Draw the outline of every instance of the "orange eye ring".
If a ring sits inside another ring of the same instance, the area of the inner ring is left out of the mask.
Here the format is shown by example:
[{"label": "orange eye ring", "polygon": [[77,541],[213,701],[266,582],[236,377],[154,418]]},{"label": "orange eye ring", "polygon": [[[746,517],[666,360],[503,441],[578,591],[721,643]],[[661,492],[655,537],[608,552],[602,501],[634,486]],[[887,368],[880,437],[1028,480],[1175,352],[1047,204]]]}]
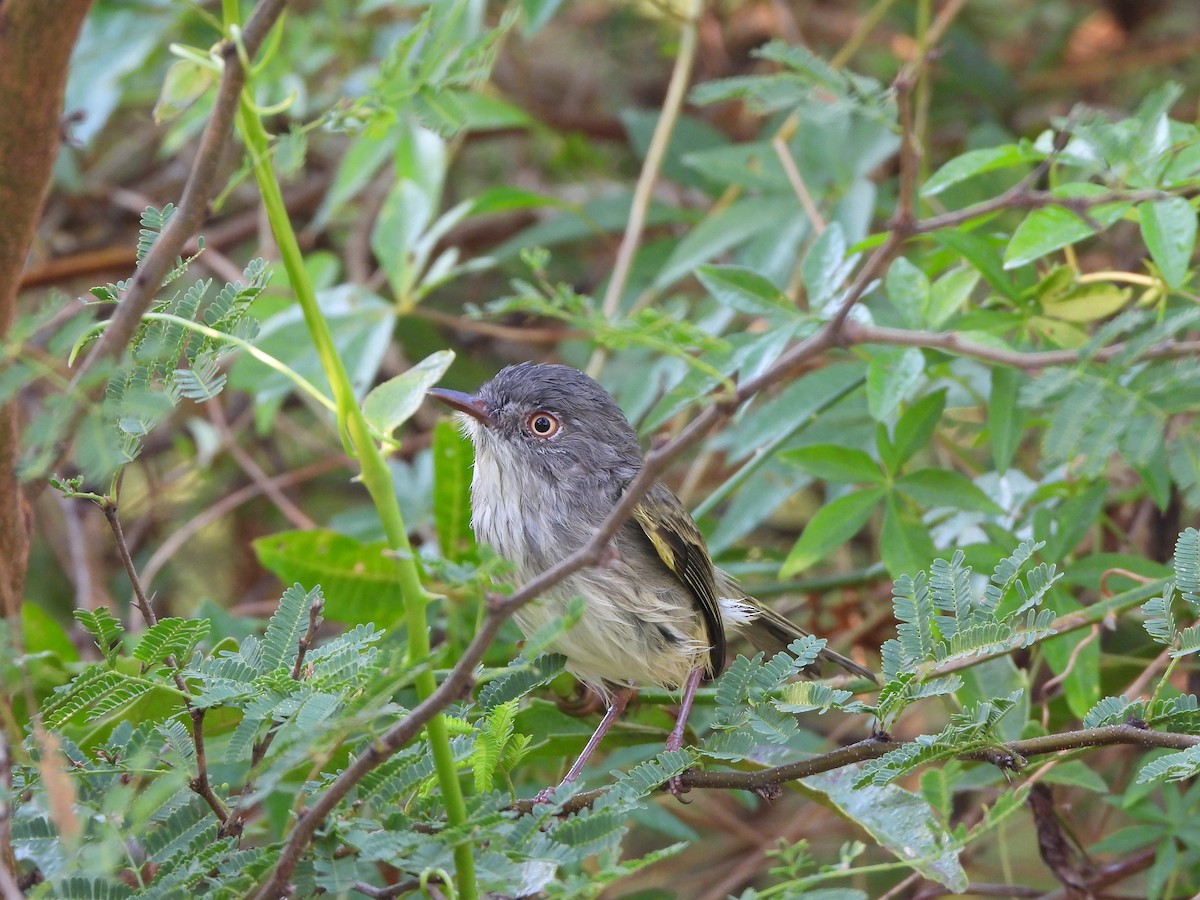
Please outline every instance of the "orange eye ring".
[{"label": "orange eye ring", "polygon": [[557,417],[545,411],[536,411],[527,417],[526,425],[531,434],[540,439],[548,439],[554,436],[559,430],[561,426]]}]

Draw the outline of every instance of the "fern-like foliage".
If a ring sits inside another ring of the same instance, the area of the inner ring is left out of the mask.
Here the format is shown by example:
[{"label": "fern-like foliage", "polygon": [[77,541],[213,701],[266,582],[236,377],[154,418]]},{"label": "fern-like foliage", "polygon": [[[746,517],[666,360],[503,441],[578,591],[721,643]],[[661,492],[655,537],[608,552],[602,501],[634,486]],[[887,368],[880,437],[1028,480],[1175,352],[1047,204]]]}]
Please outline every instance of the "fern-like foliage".
[{"label": "fern-like foliage", "polygon": [[111,664],[115,658],[120,646],[123,628],[107,608],[101,607],[95,610],[74,610],[74,617],[93,639],[106,660]]},{"label": "fern-like foliage", "polygon": [[[1100,365],[1086,356],[1074,367],[1048,371],[1028,383],[1022,392],[1022,402],[1032,407],[1053,407],[1055,411],[1042,441],[1048,464],[1072,460],[1085,476],[1098,477],[1113,454],[1118,452],[1135,467],[1153,464],[1164,453],[1167,424],[1180,408],[1182,398],[1193,396],[1200,387],[1200,361],[1187,359],[1152,365],[1134,365],[1132,353],[1145,351],[1147,340],[1161,342],[1193,327],[1198,320],[1194,306],[1166,313],[1159,322],[1151,326],[1144,325],[1144,313],[1135,312],[1118,318],[1106,333],[1110,334],[1136,328],[1136,348],[1126,347],[1120,356]],[[1102,334],[1093,337],[1093,350],[1098,348]],[[1186,440],[1174,442],[1176,446],[1189,444]],[[1191,485],[1179,484],[1190,492]]]},{"label": "fern-like foliage", "polygon": [[1146,601],[1141,608],[1145,618],[1143,624],[1150,637],[1157,642],[1172,647],[1171,655],[1176,658],[1200,652],[1200,623],[1180,629],[1173,607],[1177,596],[1182,598],[1193,616],[1200,614],[1200,532],[1192,527],[1181,532],[1177,540],[1174,561],[1175,580],[1165,586],[1161,595]]},{"label": "fern-like foliage", "polygon": [[[257,333],[258,325],[247,316],[250,304],[259,296],[269,280],[269,271],[262,260],[255,260],[242,272],[245,280],[225,285],[209,300],[213,279],[200,279],[178,292],[156,300],[151,311],[207,326],[219,333],[202,335],[178,322],[147,319],[137,329],[130,343],[131,363],[109,377],[103,407],[97,412],[93,427],[85,430],[79,453],[81,459],[91,461],[98,471],[85,470],[90,479],[104,479],[113,467],[137,458],[143,440],[182,398],[198,402],[213,398],[223,389],[226,380],[220,364],[233,347],[228,338],[249,340]],[[140,259],[149,251],[174,210],[167,206],[162,212],[146,209],[139,244]],[[127,282],[94,288],[91,293],[103,303],[118,303]],[[164,280],[164,286],[184,275],[190,260],[179,260],[174,271]]]},{"label": "fern-like foliage", "polygon": [[833,67],[803,47],[774,41],[755,51],[756,55],[777,64],[782,70],[776,74],[727,78],[701,85],[693,91],[693,101],[702,104],[741,99],[760,112],[774,112],[792,107],[810,97],[820,97],[822,103],[848,107],[861,115],[893,128],[897,117],[895,99],[887,88],[874,79]]},{"label": "fern-like foliage", "polygon": [[1017,703],[1023,695],[1023,690],[1017,690],[1002,698],[982,701],[953,716],[950,723],[938,735],[922,735],[877,759],[866,762],[856,784],[860,787],[872,784],[879,786],[886,785],[924,765],[937,760],[950,758],[969,751],[1000,744],[994,734],[995,726]]},{"label": "fern-like foliage", "polygon": [[103,665],[93,665],[87,667],[66,685],[56,690],[42,707],[43,718],[48,727],[58,728],[80,715],[84,721],[91,722],[123,707],[146,694],[158,686],[155,682],[132,676],[110,669]]},{"label": "fern-like foliage", "polygon": [[514,699],[494,707],[477,725],[478,731],[471,760],[477,791],[491,791],[498,770],[502,767],[509,768],[523,756],[530,742],[529,736],[515,734],[515,720],[520,700]]},{"label": "fern-like foliage", "polygon": [[1048,593],[1061,576],[1054,566],[1044,564],[1025,570],[1041,543],[1025,542],[997,564],[980,596],[972,594],[970,569],[962,551],[956,551],[949,560],[936,560],[928,573],[898,578],[893,589],[893,603],[897,624],[897,638],[886,641],[881,650],[883,675],[889,680],[881,690],[876,711],[885,730],[890,727],[908,705],[921,698],[953,692],[961,685],[957,680],[940,680],[937,669],[962,660],[1004,654],[1053,635],[1054,612],[1040,608]]},{"label": "fern-like foliage", "polygon": [[275,612],[270,619],[263,641],[259,663],[262,673],[281,666],[290,668],[299,653],[299,641],[306,628],[310,607],[323,601],[319,587],[307,592],[298,582],[285,591]]},{"label": "fern-like foliage", "polygon": [[716,710],[709,724],[713,732],[703,747],[704,754],[714,759],[743,759],[759,744],[785,744],[799,733],[796,714],[811,711],[869,712],[870,707],[853,700],[851,692],[810,681],[787,683],[814,662],[826,643],[823,639],[807,636],[792,642],[787,649],[768,659],[762,652],[751,658],[739,656],[715,684]]},{"label": "fern-like foliage", "polygon": [[1175,550],[1174,565],[1177,586],[1183,598],[1192,608],[1195,613],[1200,614],[1200,531],[1194,528],[1187,528],[1178,537]]},{"label": "fern-like foliage", "polygon": [[1169,646],[1174,645],[1178,632],[1178,625],[1172,607],[1175,591],[1175,583],[1168,583],[1159,597],[1151,598],[1140,607],[1145,617],[1144,626],[1151,638],[1157,642]]},{"label": "fern-like foliage", "polygon": [[160,620],[142,636],[133,652],[134,658],[142,662],[144,667],[149,668],[158,665],[173,656],[178,660],[186,660],[198,643],[206,637],[209,631],[210,623],[207,619],[189,620],[178,618],[166,618]]},{"label": "fern-like foliage", "polygon": [[1138,774],[1137,783],[1141,784],[1166,781],[1177,781],[1191,778],[1200,773],[1200,743],[1187,749],[1153,759],[1144,765]]},{"label": "fern-like foliage", "polygon": [[489,682],[480,690],[478,700],[481,710],[486,714],[498,706],[526,695],[534,689],[547,683],[563,671],[566,658],[559,654],[542,654],[530,660],[523,655],[507,667],[502,675]]},{"label": "fern-like foliage", "polygon": [[897,629],[901,648],[905,657],[914,662],[926,660],[932,656],[939,641],[934,622],[935,609],[928,579],[925,573],[918,573],[915,579],[903,574],[896,582],[893,591],[893,604],[895,616],[899,624]]}]

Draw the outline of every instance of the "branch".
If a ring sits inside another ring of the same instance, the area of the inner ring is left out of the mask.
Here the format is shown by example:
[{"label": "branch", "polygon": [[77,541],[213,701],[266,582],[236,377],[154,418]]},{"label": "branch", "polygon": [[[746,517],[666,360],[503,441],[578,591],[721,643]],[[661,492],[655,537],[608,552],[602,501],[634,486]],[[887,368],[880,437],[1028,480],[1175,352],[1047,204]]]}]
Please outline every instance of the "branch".
[{"label": "branch", "polygon": [[[957,355],[1029,371],[1055,366],[1070,365],[1084,361],[1107,362],[1123,353],[1128,345],[1124,343],[1113,344],[1090,353],[1079,350],[1028,351],[1010,350],[976,343],[961,337],[957,332],[936,332],[904,329],[848,322],[842,332],[845,344],[879,344],[917,347],[940,350]],[[1147,348],[1137,355],[1137,359],[1165,359],[1200,355],[1200,341],[1178,341],[1170,340]]]},{"label": "branch", "polygon": [[[1200,744],[1200,736],[1173,732],[1159,732],[1134,724],[1126,723],[1022,740],[959,754],[957,758],[964,761],[986,762],[1008,770],[1019,770],[1029,757],[1059,752],[1106,746],[1131,745],[1149,749],[1164,748],[1182,750]],[[876,734],[866,739],[805,760],[751,772],[690,770],[678,776],[684,789],[740,789],[770,796],[783,784],[881,757],[906,745],[893,741],[888,734]],[[563,815],[589,807],[606,792],[604,788],[575,794],[559,808]],[[527,814],[534,806],[533,800],[518,800],[512,808]]]},{"label": "branch", "polygon": [[[80,389],[86,376],[104,359],[122,358],[135,331],[186,244],[198,230],[208,214],[208,204],[216,186],[222,154],[228,145],[246,76],[236,43],[226,39],[217,50],[223,62],[223,70],[213,108],[202,136],[192,168],[177,208],[141,265],[134,274],[105,331],[81,364],[72,381],[72,389]],[[241,44],[248,60],[254,57],[284,10],[288,0],[260,0],[241,33]],[[73,434],[78,419],[86,412],[87,404],[81,403],[74,414],[76,421],[64,433]]]},{"label": "branch", "polygon": [[1142,190],[1115,190],[1089,197],[1062,197],[1051,192],[1032,189],[1030,179],[1026,178],[999,196],[958,210],[932,216],[915,223],[913,227],[913,234],[925,234],[956,227],[969,221],[1008,209],[1037,209],[1047,207],[1067,208],[1096,228],[1089,212],[1096,207],[1109,204],[1153,202],[1180,197],[1190,198],[1197,193],[1197,189],[1173,192],[1150,189]]}]

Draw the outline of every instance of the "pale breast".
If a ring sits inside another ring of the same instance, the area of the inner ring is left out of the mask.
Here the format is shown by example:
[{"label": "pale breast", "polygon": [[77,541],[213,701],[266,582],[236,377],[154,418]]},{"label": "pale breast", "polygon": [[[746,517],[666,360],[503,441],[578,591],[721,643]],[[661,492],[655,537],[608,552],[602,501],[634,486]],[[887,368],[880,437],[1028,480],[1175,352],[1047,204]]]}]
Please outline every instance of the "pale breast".
[{"label": "pale breast", "polygon": [[[527,636],[561,619],[571,598],[582,595],[586,603],[580,620],[552,643],[551,649],[567,657],[567,669],[597,690],[608,692],[606,685],[653,684],[675,689],[682,685],[691,669],[704,663],[709,646],[704,622],[689,591],[647,549],[627,538],[615,540],[612,554],[600,565],[575,573],[514,614],[518,625]],[[472,486],[472,525],[477,538],[514,564],[513,582],[520,585],[571,554],[589,536],[594,525],[565,519],[574,499],[561,494],[556,484],[532,483],[533,476],[500,445],[478,451]]]}]

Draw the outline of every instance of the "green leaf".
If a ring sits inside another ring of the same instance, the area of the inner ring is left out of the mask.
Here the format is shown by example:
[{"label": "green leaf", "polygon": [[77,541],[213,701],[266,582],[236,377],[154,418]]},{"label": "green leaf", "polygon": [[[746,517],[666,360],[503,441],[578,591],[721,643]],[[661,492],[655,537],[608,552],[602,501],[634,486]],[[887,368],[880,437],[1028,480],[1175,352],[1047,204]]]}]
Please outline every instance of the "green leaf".
[{"label": "green leaf", "polygon": [[[1033,210],[1015,230],[1006,250],[1004,268],[1009,269],[1021,267],[1063,247],[1073,244],[1096,233],[1093,222],[1103,228],[1107,228],[1119,219],[1132,205],[1123,202],[1095,206],[1087,210],[1087,220],[1062,206],[1051,206]],[[1092,197],[1108,193],[1108,189],[1096,184],[1075,182],[1066,184],[1054,189],[1053,194],[1064,198],[1079,197]]]},{"label": "green leaf", "polygon": [[965,267],[958,267],[947,272],[931,285],[927,306],[923,310],[923,321],[928,327],[936,329],[940,327],[959,311],[969,298],[979,281],[979,273]]},{"label": "green leaf", "polygon": [[188,620],[180,618],[165,618],[160,620],[142,635],[132,655],[147,667],[153,667],[163,662],[168,656],[174,656],[180,665],[187,663],[187,658],[202,639],[207,636],[210,626],[209,620],[205,619]]},{"label": "green leaf", "polygon": [[896,488],[925,507],[944,506],[978,511],[999,515],[1004,511],[979,488],[963,475],[953,470],[926,468],[906,474],[895,481]]},{"label": "green leaf", "polygon": [[921,195],[927,197],[935,196],[949,187],[979,174],[1002,168],[1010,168],[1039,160],[1044,156],[1029,145],[1023,143],[1005,145],[968,151],[948,161],[921,187]]},{"label": "green leaf", "polygon": [[811,245],[801,264],[801,274],[808,298],[810,309],[816,311],[824,308],[830,299],[836,294],[845,276],[847,247],[844,233],[840,224],[834,221]]},{"label": "green leaf", "polygon": [[1045,556],[1054,559],[1065,559],[1079,544],[1088,531],[1098,522],[1106,499],[1107,486],[1106,482],[1098,482],[1086,490],[1064,502],[1054,514],[1056,529],[1052,536],[1037,534],[1038,538],[1046,541]]},{"label": "green leaf", "polygon": [[896,259],[889,268],[885,280],[885,287],[888,300],[904,317],[907,323],[913,326],[923,323],[930,298],[930,283],[923,272],[905,257],[901,256]]},{"label": "green leaf", "polygon": [[938,390],[920,399],[908,407],[897,421],[893,438],[889,464],[890,468],[894,469],[910,460],[916,453],[927,446],[937,425],[940,421],[945,407],[946,390]]},{"label": "green leaf", "polygon": [[313,228],[319,230],[324,229],[332,218],[372,180],[386,161],[391,158],[399,139],[399,129],[391,128],[382,137],[370,130],[364,131],[349,146],[341,156],[335,175],[314,217]]},{"label": "green leaf", "polygon": [[110,663],[114,660],[120,646],[123,629],[120,623],[105,606],[92,610],[75,610],[73,616],[92,637],[98,648]]},{"label": "green leaf", "polygon": [[1142,767],[1137,779],[1138,784],[1161,781],[1186,779],[1200,773],[1200,744],[1184,750],[1155,758]]},{"label": "green leaf", "polygon": [[386,198],[371,234],[371,246],[376,258],[386,274],[394,296],[405,303],[411,300],[420,273],[414,256],[421,238],[429,226],[435,211],[434,202],[425,189],[412,179],[404,178],[396,182]]},{"label": "green leaf", "polygon": [[479,215],[542,207],[567,208],[566,204],[558,198],[507,185],[501,185],[486,189],[470,200],[470,215]]},{"label": "green leaf", "polygon": [[784,562],[780,574],[780,578],[786,578],[806,569],[856,534],[866,523],[875,507],[886,494],[883,488],[871,488],[853,492],[822,507],[809,522]]},{"label": "green leaf", "polygon": [[868,409],[873,419],[880,422],[888,419],[911,393],[920,381],[924,373],[925,361],[923,352],[915,347],[880,350],[872,356],[868,370],[867,385]]},{"label": "green leaf", "polygon": [[957,230],[944,230],[935,233],[933,237],[936,242],[952,250],[970,263],[996,292],[1011,301],[1016,302],[1020,300],[1022,289],[1005,270],[999,250],[994,240],[981,235]]},{"label": "green leaf", "polygon": [[736,266],[701,266],[696,271],[696,276],[713,297],[721,304],[745,313],[778,318],[780,313],[790,316],[798,315],[796,308],[773,282],[753,270]]},{"label": "green leaf", "polygon": [[454,351],[442,350],[432,354],[403,373],[374,388],[365,398],[362,405],[363,413],[371,427],[382,434],[391,434],[414,414],[424,401],[426,392],[440,380],[455,358]]},{"label": "green leaf", "polygon": [[21,631],[23,635],[25,652],[31,655],[43,653],[55,654],[61,662],[74,662],[79,660],[79,653],[63,625],[40,605],[28,601],[21,604]]},{"label": "green leaf", "polygon": [[1137,207],[1142,237],[1164,279],[1172,289],[1178,289],[1186,278],[1196,243],[1197,231],[1197,214],[1187,199],[1174,197],[1160,201],[1143,203]]},{"label": "green leaf", "polygon": [[988,408],[988,426],[993,460],[999,472],[1004,473],[1011,464],[1024,432],[1025,415],[1018,402],[1018,391],[1021,377],[1018,370],[997,366],[992,369],[991,393]]},{"label": "green leaf", "polygon": [[261,658],[264,672],[283,666],[292,667],[299,652],[299,642],[307,627],[310,611],[314,603],[321,603],[321,591],[319,587],[307,592],[301,584],[295,583],[282,594],[279,605],[269,621],[263,640]]},{"label": "green leaf", "polygon": [[373,621],[385,626],[398,622],[404,617],[404,601],[391,552],[384,541],[366,544],[333,531],[317,529],[282,532],[255,540],[253,546],[260,563],[286,583],[320,584],[326,599],[325,612],[328,617],[344,622]]},{"label": "green leaf", "polygon": [[775,227],[795,212],[795,198],[749,197],[738,200],[726,207],[717,207],[685,236],[659,270],[651,285],[652,290],[661,291],[691,273],[698,266],[708,262],[731,248]]},{"label": "green leaf", "polygon": [[937,554],[926,526],[919,520],[903,511],[894,494],[888,494],[880,540],[880,552],[890,575],[894,578],[904,574],[914,574],[924,570]]},{"label": "green leaf", "polygon": [[822,793],[836,809],[862,827],[880,845],[923,876],[959,893],[967,891],[968,879],[958,859],[958,842],[946,829],[921,796],[894,785],[878,785],[854,786],[859,773],[852,766],[808,777],[803,782],[805,787]]},{"label": "green leaf", "polygon": [[470,490],[473,456],[471,441],[463,435],[457,424],[450,419],[440,419],[434,428],[432,446],[434,469],[433,512],[440,549],[445,558],[456,561],[473,556],[477,544],[471,526]]},{"label": "green leaf", "polygon": [[884,478],[878,463],[862,450],[836,445],[815,445],[792,450],[779,454],[779,459],[798,466],[806,472],[825,481],[837,483],[859,483],[880,484]]},{"label": "green leaf", "polygon": [[560,7],[562,0],[522,0],[520,5],[524,18],[524,26],[522,30],[526,38],[532,37],[543,27]]},{"label": "green leaf", "polygon": [[1132,298],[1133,292],[1131,288],[1122,288],[1110,283],[1076,285],[1068,293],[1052,298],[1043,299],[1042,307],[1046,316],[1063,322],[1088,323],[1108,318],[1126,306]]},{"label": "green leaf", "polygon": [[1196,611],[1200,612],[1200,531],[1193,527],[1188,527],[1179,534],[1176,544],[1173,565],[1175,572],[1177,586],[1184,600]]},{"label": "green leaf", "polygon": [[159,96],[153,110],[153,116],[155,123],[160,125],[175,118],[184,112],[204,94],[215,81],[216,73],[212,67],[190,59],[180,59],[169,67]]}]

